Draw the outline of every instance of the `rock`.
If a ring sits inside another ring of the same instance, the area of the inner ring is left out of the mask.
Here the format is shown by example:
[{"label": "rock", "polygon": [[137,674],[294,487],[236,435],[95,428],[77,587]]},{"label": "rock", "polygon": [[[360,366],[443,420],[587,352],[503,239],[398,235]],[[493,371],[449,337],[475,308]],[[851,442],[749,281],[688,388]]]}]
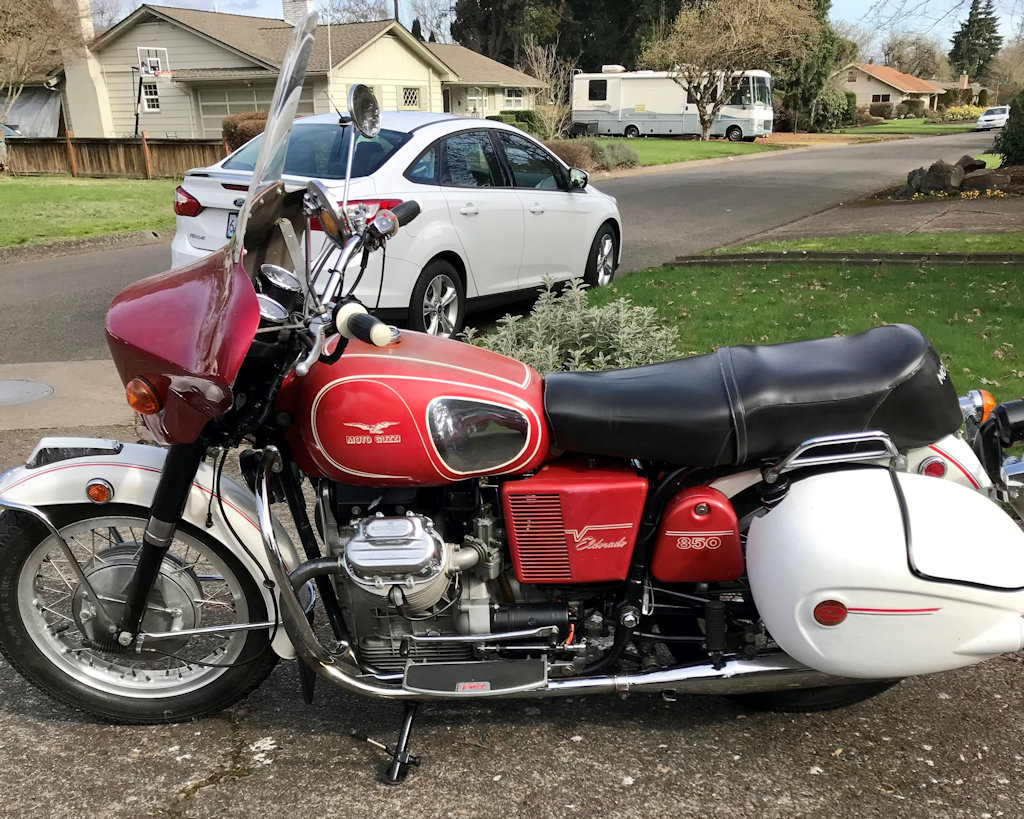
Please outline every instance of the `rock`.
[{"label": "rock", "polygon": [[930,166],[922,181],[921,192],[926,194],[959,189],[965,176],[964,169],[958,165],[952,165],[940,159]]},{"label": "rock", "polygon": [[1004,190],[1010,183],[1010,173],[999,170],[979,169],[965,175],[961,186],[962,190],[976,190],[980,191],[991,190]]},{"label": "rock", "polygon": [[926,173],[925,168],[919,168],[910,172],[907,177],[907,187],[906,191],[908,198],[920,192],[923,180]]},{"label": "rock", "polygon": [[986,163],[982,160],[977,159],[968,155],[964,155],[955,163],[964,169],[965,174],[969,174],[972,172],[986,169]]}]

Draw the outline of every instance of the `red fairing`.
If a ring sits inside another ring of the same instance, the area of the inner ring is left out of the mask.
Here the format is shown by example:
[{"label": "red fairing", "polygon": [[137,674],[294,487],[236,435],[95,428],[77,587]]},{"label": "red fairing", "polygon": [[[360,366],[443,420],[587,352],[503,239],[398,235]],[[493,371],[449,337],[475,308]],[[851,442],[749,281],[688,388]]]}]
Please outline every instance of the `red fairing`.
[{"label": "red fairing", "polygon": [[143,423],[160,443],[170,444],[194,442],[207,422],[225,413],[232,405],[231,387],[259,325],[259,308],[253,287],[242,267],[231,263],[230,249],[226,247],[190,265],[131,284],[114,299],[106,318],[106,334],[112,357],[125,384],[137,376],[148,380],[162,397],[163,409],[155,415],[143,416]]},{"label": "red fairing", "polygon": [[651,574],[658,581],[668,583],[693,582],[721,582],[734,580],[741,576],[744,568],[737,516],[728,498],[718,490],[708,487],[693,487],[678,494],[666,507],[651,561]]},{"label": "red fairing", "polygon": [[543,410],[542,376],[526,365],[467,344],[404,330],[400,342],[382,349],[351,340],[340,360],[332,365],[317,363],[305,378],[289,377],[281,391],[276,408],[289,412],[295,420],[287,432],[293,456],[305,473],[354,485],[439,486],[478,476],[524,472],[537,468],[548,456],[549,439]]},{"label": "red fairing", "polygon": [[626,578],[636,539],[648,486],[647,481],[627,466],[612,464],[594,466],[585,461],[560,461],[544,466],[534,477],[503,483],[501,495],[516,576],[523,583],[586,583],[620,581]]}]

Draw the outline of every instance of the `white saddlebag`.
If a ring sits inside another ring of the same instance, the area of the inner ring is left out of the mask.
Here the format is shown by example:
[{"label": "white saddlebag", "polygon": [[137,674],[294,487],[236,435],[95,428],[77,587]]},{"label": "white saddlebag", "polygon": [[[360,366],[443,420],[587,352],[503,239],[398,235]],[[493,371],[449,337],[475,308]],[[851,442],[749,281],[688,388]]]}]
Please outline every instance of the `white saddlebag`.
[{"label": "white saddlebag", "polygon": [[796,481],[779,505],[750,525],[746,556],[753,598],[771,636],[792,657],[810,667],[834,675],[865,678],[888,678],[935,672],[967,665],[1024,647],[1024,533],[1002,509],[980,493],[946,480],[896,472],[898,490],[888,469],[865,468],[839,471]]}]

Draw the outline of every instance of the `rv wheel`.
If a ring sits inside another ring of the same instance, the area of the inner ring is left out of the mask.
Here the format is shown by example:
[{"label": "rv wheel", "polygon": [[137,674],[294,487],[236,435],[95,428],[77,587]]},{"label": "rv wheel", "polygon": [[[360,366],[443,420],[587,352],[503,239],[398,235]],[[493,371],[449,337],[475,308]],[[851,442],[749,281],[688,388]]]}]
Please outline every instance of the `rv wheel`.
[{"label": "rv wheel", "polygon": [[733,125],[728,128],[726,132],[726,138],[731,142],[737,142],[741,141],[743,137],[742,130],[737,126]]},{"label": "rv wheel", "polygon": [[639,128],[635,125],[630,125],[625,128],[624,132],[624,136],[631,139],[637,138],[640,136],[640,132]]}]

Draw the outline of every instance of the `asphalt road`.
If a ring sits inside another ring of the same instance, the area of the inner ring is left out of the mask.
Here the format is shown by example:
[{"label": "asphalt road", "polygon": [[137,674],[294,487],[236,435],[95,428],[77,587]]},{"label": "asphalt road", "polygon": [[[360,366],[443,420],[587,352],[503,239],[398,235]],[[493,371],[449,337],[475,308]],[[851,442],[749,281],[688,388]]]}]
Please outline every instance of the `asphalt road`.
[{"label": "asphalt road", "polygon": [[[987,132],[763,155],[752,160],[714,164],[598,182],[600,188],[617,197],[625,229],[624,272],[661,264],[681,254],[694,253],[737,241],[819,211],[841,201],[862,196],[903,179],[909,170],[942,157],[954,160],[966,153],[977,154],[991,147],[992,136]],[[164,270],[170,261],[167,245],[149,245],[59,257],[42,261],[0,266],[0,364],[107,358],[108,354],[102,331],[104,314],[112,297],[128,283]]]}]

